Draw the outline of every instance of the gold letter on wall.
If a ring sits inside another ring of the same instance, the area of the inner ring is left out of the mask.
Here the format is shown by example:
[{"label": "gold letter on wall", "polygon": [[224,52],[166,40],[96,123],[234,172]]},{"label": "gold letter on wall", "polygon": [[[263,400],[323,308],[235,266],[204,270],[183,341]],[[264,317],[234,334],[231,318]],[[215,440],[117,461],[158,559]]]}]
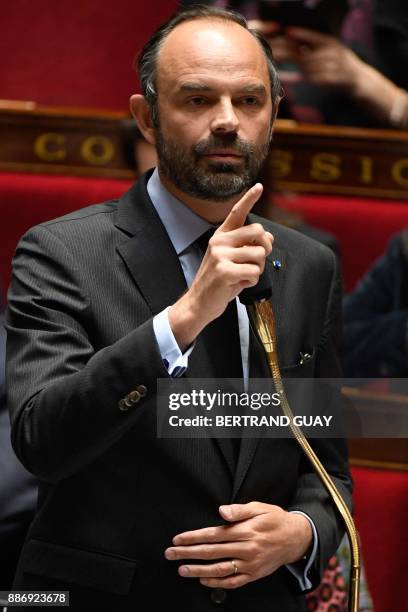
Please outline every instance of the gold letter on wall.
[{"label": "gold letter on wall", "polygon": [[360,156],[361,164],[361,171],[360,178],[361,182],[368,184],[373,181],[373,161],[371,157],[365,156]]},{"label": "gold letter on wall", "polygon": [[329,182],[338,179],[341,175],[340,165],[341,159],[338,155],[326,153],[319,153],[312,157],[311,164],[310,176],[316,180]]},{"label": "gold letter on wall", "polygon": [[[404,187],[408,187],[408,159],[401,159],[395,163],[392,168],[392,176],[396,183]],[[404,177],[403,173],[404,169],[406,171]]]},{"label": "gold letter on wall", "polygon": [[44,133],[37,137],[34,143],[34,152],[41,160],[49,162],[60,161],[65,159],[67,153],[65,147],[65,137],[63,134],[53,133]]},{"label": "gold letter on wall", "polygon": [[291,152],[280,149],[275,149],[272,153],[270,164],[271,170],[275,179],[283,178],[287,176],[291,173],[293,159],[293,155]]},{"label": "gold letter on wall", "polygon": [[85,161],[92,165],[104,165],[110,162],[114,155],[114,147],[111,141],[107,138],[103,136],[90,136],[82,143],[81,150],[81,155]]}]

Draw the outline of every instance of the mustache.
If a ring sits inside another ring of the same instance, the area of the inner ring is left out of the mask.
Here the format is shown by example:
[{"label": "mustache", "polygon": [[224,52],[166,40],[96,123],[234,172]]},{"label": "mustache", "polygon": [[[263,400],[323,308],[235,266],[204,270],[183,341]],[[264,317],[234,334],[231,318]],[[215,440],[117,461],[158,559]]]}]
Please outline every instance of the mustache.
[{"label": "mustache", "polygon": [[219,148],[221,149],[226,148],[234,150],[241,155],[248,156],[254,153],[254,148],[250,143],[235,135],[212,135],[196,144],[193,149],[196,155],[202,155]]}]

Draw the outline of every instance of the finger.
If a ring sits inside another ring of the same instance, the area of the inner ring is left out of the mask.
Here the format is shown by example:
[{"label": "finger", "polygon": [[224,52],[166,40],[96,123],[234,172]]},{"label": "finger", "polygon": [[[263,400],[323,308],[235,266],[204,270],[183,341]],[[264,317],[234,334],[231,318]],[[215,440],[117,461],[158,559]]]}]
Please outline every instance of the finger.
[{"label": "finger", "polygon": [[260,223],[253,223],[228,232],[223,232],[214,235],[210,242],[211,245],[227,245],[235,248],[247,245],[258,245],[264,247],[268,254],[271,252],[274,239],[273,235],[269,232],[265,231],[263,227]]},{"label": "finger", "polygon": [[230,262],[229,271],[229,281],[228,283],[231,288],[238,284],[241,289],[244,287],[251,287],[256,285],[259,281],[259,277],[261,273],[259,265],[252,263],[242,263],[240,264],[236,263]]},{"label": "finger", "polygon": [[247,542],[232,542],[234,543],[210,544],[206,544],[172,547],[166,549],[165,554],[166,559],[172,561],[176,560],[191,559],[212,560],[230,558],[236,557],[241,558],[250,558],[250,551]]},{"label": "finger", "polygon": [[252,577],[248,574],[237,574],[237,575],[225,578],[204,578],[200,579],[200,583],[205,586],[212,588],[216,588],[235,589],[240,587],[252,581]]},{"label": "finger", "polygon": [[[230,561],[223,561],[215,564],[201,565],[183,565],[179,567],[178,572],[182,577],[209,578],[220,578],[229,577],[233,575],[236,576],[234,564]],[[243,568],[243,561],[239,560],[233,562],[237,564],[236,566],[238,569],[238,565]]]},{"label": "finger", "polygon": [[[224,260],[228,267],[228,271],[233,275],[228,279],[222,279],[229,285],[234,282],[238,282],[242,279],[240,277],[242,270],[238,270],[229,264],[255,264],[262,272],[264,268],[267,254],[265,247],[254,245],[234,248],[224,246],[218,248],[218,257],[220,260]],[[253,273],[259,273],[255,269]]]},{"label": "finger", "polygon": [[306,43],[313,47],[318,47],[326,45],[333,41],[333,37],[325,34],[304,28],[294,27],[289,27],[285,29],[285,34],[290,38],[300,42]]},{"label": "finger", "polygon": [[322,71],[318,71],[314,70],[310,71],[309,70],[301,68],[306,77],[309,82],[318,85],[325,85],[329,86],[334,84],[335,86],[338,82],[337,75],[332,72],[326,70]]},{"label": "finger", "polygon": [[298,50],[297,62],[303,67],[317,68],[320,64],[320,62],[327,62],[327,53],[321,50],[317,50],[307,49],[301,46]]},{"label": "finger", "polygon": [[239,529],[230,525],[221,525],[221,526],[205,528],[179,534],[174,537],[172,542],[174,546],[190,546],[195,544],[216,543],[227,543],[233,541],[244,540],[248,539],[249,535],[244,527]]},{"label": "finger", "polygon": [[237,264],[241,264],[248,263],[258,265],[261,274],[263,272],[265,265],[265,261],[266,253],[264,248],[260,246],[246,246],[231,250],[230,257],[233,262]]},{"label": "finger", "polygon": [[230,300],[237,296],[244,287],[250,287],[254,286],[258,283],[260,274],[260,266],[256,263],[237,263],[224,259],[217,266],[219,277],[217,283],[219,287],[228,287],[231,292],[229,299]]},{"label": "finger", "polygon": [[217,230],[216,233],[221,232],[226,232],[243,226],[245,222],[246,218],[250,211],[261,195],[263,190],[263,187],[261,183],[256,183],[252,188],[248,190],[242,198],[235,204],[226,218]]},{"label": "finger", "polygon": [[310,53],[299,58],[299,63],[302,69],[307,69],[311,71],[315,70],[316,71],[324,69],[331,68],[339,63],[328,57],[326,53],[320,53],[312,51]]},{"label": "finger", "polygon": [[219,512],[224,519],[232,522],[245,520],[264,514],[272,512],[275,506],[259,502],[250,502],[246,504],[238,504],[224,505],[219,507]]}]

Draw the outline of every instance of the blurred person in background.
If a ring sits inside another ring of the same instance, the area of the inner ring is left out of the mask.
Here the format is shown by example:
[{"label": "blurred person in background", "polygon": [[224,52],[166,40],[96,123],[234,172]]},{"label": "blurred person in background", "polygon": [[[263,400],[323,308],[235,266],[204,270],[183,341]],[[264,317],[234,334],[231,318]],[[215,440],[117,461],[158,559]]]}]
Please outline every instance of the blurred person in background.
[{"label": "blurred person in background", "polygon": [[370,268],[352,293],[344,298],[344,316],[342,362],[346,376],[355,378],[376,377],[405,378],[408,374],[408,229],[392,237],[385,252]]},{"label": "blurred person in background", "polygon": [[[280,118],[291,118],[301,122],[392,128],[408,128],[408,86],[406,72],[408,29],[408,4],[402,0],[324,0],[210,0],[203,3],[232,8],[247,16],[251,25],[263,33],[272,47],[286,95],[281,105]],[[193,5],[192,0],[184,0],[183,5]]]}]

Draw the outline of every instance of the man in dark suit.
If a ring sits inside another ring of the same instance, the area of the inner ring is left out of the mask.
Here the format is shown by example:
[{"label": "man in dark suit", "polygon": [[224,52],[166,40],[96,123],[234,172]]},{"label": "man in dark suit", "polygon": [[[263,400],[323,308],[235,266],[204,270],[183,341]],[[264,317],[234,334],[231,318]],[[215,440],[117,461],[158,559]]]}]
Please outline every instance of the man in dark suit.
[{"label": "man in dark suit", "polygon": [[[159,169],[148,173],[118,201],[106,202],[31,229],[20,241],[14,261],[8,313],[8,374],[13,446],[21,460],[40,480],[39,509],[24,546],[14,585],[15,589],[70,590],[72,610],[133,610],[158,612],[165,604],[172,610],[206,612],[215,608],[236,611],[304,610],[304,591],[314,586],[341,538],[343,529],[326,493],[293,439],[242,439],[241,444],[213,439],[158,439],[156,435],[156,382],[185,374],[192,378],[269,376],[263,353],[251,332],[244,306],[236,298],[243,288],[255,285],[265,266],[273,285],[280,357],[284,374],[296,376],[335,376],[338,372],[335,351],[340,289],[335,257],[328,249],[299,234],[248,214],[262,190],[255,178],[268,151],[280,89],[268,46],[247,29],[242,17],[213,9],[198,9],[175,16],[153,36],[142,51],[139,68],[144,95],[132,96],[132,109],[145,139],[157,145]],[[344,441],[317,440],[314,447],[349,503],[351,487]],[[201,238],[211,227],[214,234],[207,247]]]}]

